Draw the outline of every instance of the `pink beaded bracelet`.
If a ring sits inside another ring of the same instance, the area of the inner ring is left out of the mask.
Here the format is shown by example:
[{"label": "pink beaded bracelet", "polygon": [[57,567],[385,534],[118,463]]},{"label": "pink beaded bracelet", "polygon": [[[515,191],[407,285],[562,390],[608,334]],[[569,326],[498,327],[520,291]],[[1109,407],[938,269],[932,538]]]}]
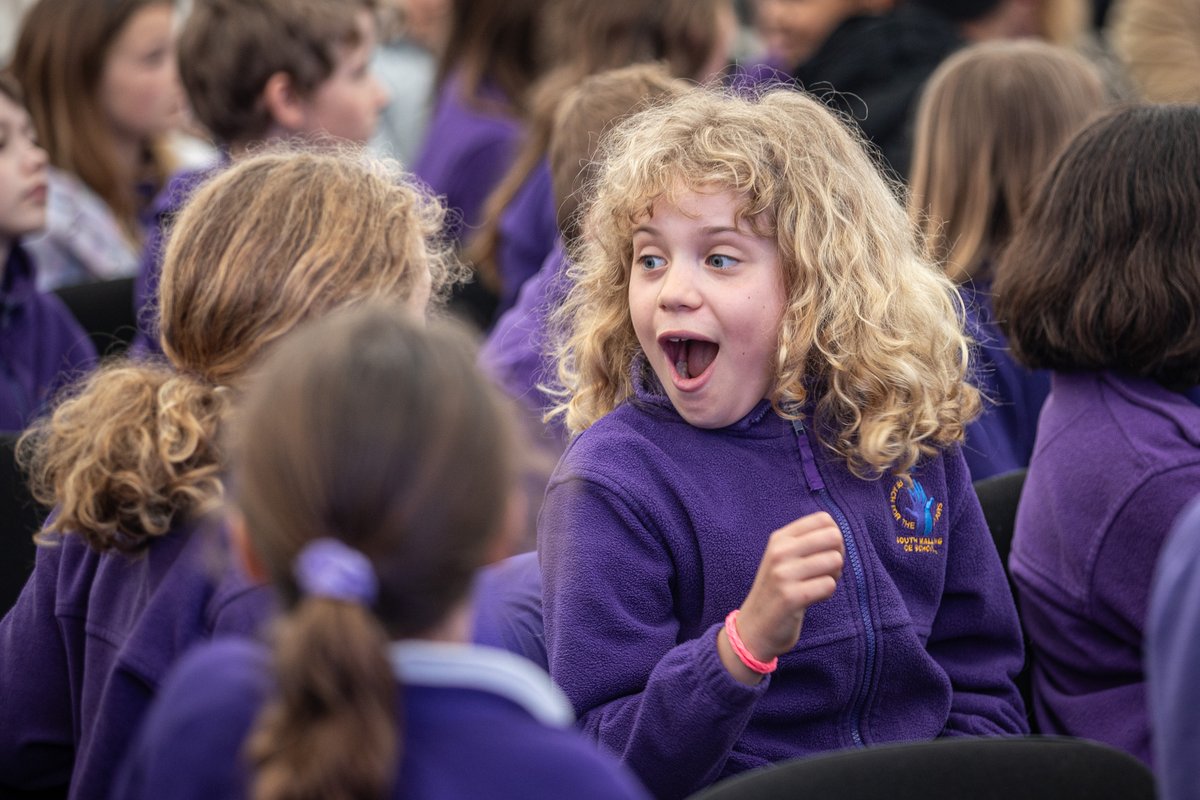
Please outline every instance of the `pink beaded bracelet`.
[{"label": "pink beaded bracelet", "polygon": [[725,631],[730,644],[734,652],[742,663],[751,670],[760,674],[768,674],[776,670],[778,666],[778,656],[765,663],[757,659],[751,654],[742,641],[737,631],[736,622],[740,609],[735,609],[727,615],[725,622]]}]

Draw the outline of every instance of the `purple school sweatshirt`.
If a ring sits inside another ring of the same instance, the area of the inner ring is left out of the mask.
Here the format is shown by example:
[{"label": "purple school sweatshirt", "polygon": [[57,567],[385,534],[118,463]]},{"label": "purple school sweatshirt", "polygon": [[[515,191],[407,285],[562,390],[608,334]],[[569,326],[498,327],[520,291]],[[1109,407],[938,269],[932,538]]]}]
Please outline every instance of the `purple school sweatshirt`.
[{"label": "purple school sweatshirt", "polygon": [[[958,449],[949,450],[916,469],[912,491],[892,475],[869,481],[855,478],[810,432],[776,415],[765,400],[734,425],[712,431],[691,426],[677,414],[644,363],[637,370],[637,394],[574,439],[550,482],[539,526],[545,632],[551,675],[572,700],[585,731],[628,764],[658,798],[682,797],[725,776],[782,760],[840,748],[951,735],[1026,733],[1025,710],[1013,680],[1023,663],[1021,633],[1008,584]],[[845,538],[846,567],[834,596],[808,608],[798,646],[780,658],[780,668],[754,688],[736,682],[719,660],[715,639],[728,611],[740,606],[751,587],[770,533],[795,519],[822,510],[832,513]]]},{"label": "purple school sweatshirt", "polygon": [[57,296],[37,291],[34,268],[30,258],[19,243],[14,243],[0,274],[0,431],[22,431],[47,405],[57,390],[96,366],[98,354],[84,331]]},{"label": "purple school sweatshirt", "polygon": [[145,552],[133,558],[112,552],[99,556],[77,535],[66,535],[57,546],[39,548],[35,570],[15,605],[0,623],[0,790],[69,790],[70,798],[107,798],[112,779],[144,713],[169,668],[192,645],[223,633],[255,634],[272,609],[268,588],[252,585],[228,564],[223,531],[183,524],[152,543]]},{"label": "purple school sweatshirt", "polygon": [[507,171],[515,158],[524,125],[508,112],[509,102],[497,89],[485,87],[480,105],[471,105],[462,95],[460,79],[452,74],[440,90],[435,109],[424,143],[412,167],[414,173],[437,194],[444,197],[447,208],[462,221],[460,226],[448,221],[448,226],[460,242],[470,238],[470,229],[479,226],[485,200]]},{"label": "purple school sweatshirt", "polygon": [[978,346],[975,352],[975,385],[985,394],[984,412],[968,425],[963,451],[974,481],[1026,467],[1033,450],[1039,414],[1050,387],[1050,373],[1046,370],[1029,370],[1014,360],[1005,337],[995,322],[989,280],[962,284],[959,290],[966,308],[966,329]]},{"label": "purple school sweatshirt", "polygon": [[1200,408],[1181,394],[1170,391],[1149,380],[1110,373],[1053,374],[1051,391],[1044,407],[1016,521],[1010,563],[1026,631],[1031,640],[1034,711],[1041,732],[1091,738],[1126,750],[1149,764],[1152,752],[1143,673],[1143,641],[1152,573],[1166,535],[1188,501],[1200,492]]},{"label": "purple school sweatshirt", "polygon": [[1197,770],[1200,754],[1200,683],[1197,678],[1200,673],[1200,499],[1199,495],[1178,520],[1163,549],[1153,578],[1146,634],[1146,683],[1156,769],[1156,783],[1162,800],[1200,800],[1200,783]]},{"label": "purple school sweatshirt", "polygon": [[[571,798],[581,800],[645,799],[645,792],[627,772],[570,729],[570,707],[542,671],[520,658],[490,648],[408,641],[391,645],[390,657],[403,685],[395,714],[403,719],[399,779],[387,797],[427,800]],[[113,795],[122,799],[229,800],[246,797],[249,772],[240,754],[243,742],[272,687],[269,650],[255,642],[230,638],[195,648],[169,677],[130,753]]]},{"label": "purple school sweatshirt", "polygon": [[557,208],[548,164],[544,159],[530,175],[502,213],[498,224],[500,239],[497,257],[501,289],[496,315],[501,315],[515,305],[521,287],[538,272],[558,240]]},{"label": "purple school sweatshirt", "polygon": [[[568,263],[563,243],[558,239],[537,273],[525,283],[517,297],[516,304],[499,318],[481,347],[479,362],[484,371],[511,396],[519,400],[532,411],[540,413],[551,404],[551,399],[537,386],[552,377],[553,364],[546,352],[548,341],[548,315],[565,295],[568,286],[565,275]],[[565,444],[565,434],[556,423],[554,428],[562,433]]]}]

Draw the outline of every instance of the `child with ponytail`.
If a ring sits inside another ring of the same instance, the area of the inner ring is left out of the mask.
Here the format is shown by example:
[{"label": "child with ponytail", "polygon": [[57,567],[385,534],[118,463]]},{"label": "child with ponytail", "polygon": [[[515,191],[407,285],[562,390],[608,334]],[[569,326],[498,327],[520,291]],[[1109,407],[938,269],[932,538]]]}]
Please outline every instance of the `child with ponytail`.
[{"label": "child with ponytail", "polygon": [[273,343],[303,320],[376,298],[406,304],[423,313],[432,288],[442,286],[452,267],[440,242],[442,210],[387,165],[354,153],[278,151],[249,156],[198,190],[178,218],[165,255],[161,294],[161,345],[170,364],[130,361],[111,363],[84,383],[22,440],[21,449],[37,498],[56,509],[40,533],[36,566],[16,605],[0,624],[0,795],[7,789],[56,789],[76,798],[107,797],[111,779],[147,705],[170,665],[193,643],[224,633],[254,633],[271,608],[267,593],[220,563],[225,539],[201,519],[223,496],[225,461],[219,437],[225,416],[246,372]]},{"label": "child with ponytail", "polygon": [[273,652],[256,642],[230,638],[193,649],[170,678],[142,729],[118,787],[120,797],[383,798],[624,798],[644,796],[634,779],[569,728],[571,707],[542,670],[512,653],[467,644],[472,577],[479,567],[510,549],[519,527],[514,488],[516,441],[507,403],[473,367],[473,349],[465,336],[450,327],[428,330],[399,310],[380,307],[318,322],[285,342],[251,383],[230,443],[236,548],[251,571],[268,575],[287,608],[275,631]]}]

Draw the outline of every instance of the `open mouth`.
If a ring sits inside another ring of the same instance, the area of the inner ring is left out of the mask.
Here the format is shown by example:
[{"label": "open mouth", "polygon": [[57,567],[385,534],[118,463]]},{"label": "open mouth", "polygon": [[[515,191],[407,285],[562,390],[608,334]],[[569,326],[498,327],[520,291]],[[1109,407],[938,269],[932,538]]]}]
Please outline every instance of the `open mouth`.
[{"label": "open mouth", "polygon": [[700,377],[711,365],[719,352],[719,345],[714,342],[698,339],[679,337],[665,337],[660,343],[675,371],[679,377],[685,380]]}]

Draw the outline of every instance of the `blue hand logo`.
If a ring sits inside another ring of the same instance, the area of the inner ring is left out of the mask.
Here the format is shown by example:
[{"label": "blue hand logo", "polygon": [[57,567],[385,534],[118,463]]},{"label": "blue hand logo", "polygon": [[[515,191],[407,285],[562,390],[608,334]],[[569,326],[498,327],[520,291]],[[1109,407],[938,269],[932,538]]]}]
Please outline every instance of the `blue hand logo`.
[{"label": "blue hand logo", "polygon": [[934,522],[932,511],[933,498],[927,497],[924,488],[919,482],[914,480],[912,487],[907,489],[909,504],[908,512],[916,523],[924,525],[919,535],[927,536],[931,533]]}]

